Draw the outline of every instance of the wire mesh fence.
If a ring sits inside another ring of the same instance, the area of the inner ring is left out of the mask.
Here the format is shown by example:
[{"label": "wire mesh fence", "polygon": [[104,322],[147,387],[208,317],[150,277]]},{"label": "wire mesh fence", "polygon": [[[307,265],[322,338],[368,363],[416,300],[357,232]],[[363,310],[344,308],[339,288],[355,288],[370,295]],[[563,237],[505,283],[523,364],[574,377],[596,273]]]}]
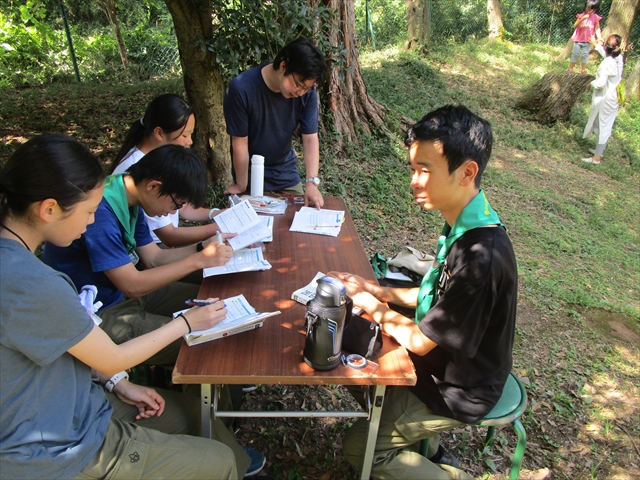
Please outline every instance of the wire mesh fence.
[{"label": "wire mesh fence", "polygon": [[139,51],[130,53],[129,57],[130,63],[129,70],[129,74],[140,80],[144,80],[152,78],[180,74],[181,70],[179,52],[177,47],[172,46],[154,45],[156,46],[145,47]]},{"label": "wire mesh fence", "polygon": [[[584,11],[585,0],[501,0],[501,6],[504,34],[507,39],[516,43],[539,43],[558,46],[566,44],[572,35],[577,14]],[[486,37],[488,33],[487,0],[428,0],[431,42],[462,41]],[[374,35],[377,46],[383,46],[397,43],[406,37],[407,23],[404,2],[399,0],[359,0],[356,4],[359,37],[362,43],[370,42],[367,26],[365,22],[365,10],[368,6],[371,16]],[[613,0],[603,0],[600,7],[601,25],[605,26]],[[637,16],[631,31],[630,43],[640,44],[640,16]]]}]

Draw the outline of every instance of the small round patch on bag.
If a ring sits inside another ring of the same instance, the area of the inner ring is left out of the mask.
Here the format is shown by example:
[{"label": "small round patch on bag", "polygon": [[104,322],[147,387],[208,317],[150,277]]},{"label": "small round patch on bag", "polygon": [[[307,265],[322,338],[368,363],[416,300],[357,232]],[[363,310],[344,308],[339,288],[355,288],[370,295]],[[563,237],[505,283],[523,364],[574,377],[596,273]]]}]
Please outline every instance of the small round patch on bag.
[{"label": "small round patch on bag", "polygon": [[348,355],[346,360],[348,365],[353,368],[358,369],[364,368],[367,364],[367,360],[362,356],[357,354],[351,354],[349,355]]}]

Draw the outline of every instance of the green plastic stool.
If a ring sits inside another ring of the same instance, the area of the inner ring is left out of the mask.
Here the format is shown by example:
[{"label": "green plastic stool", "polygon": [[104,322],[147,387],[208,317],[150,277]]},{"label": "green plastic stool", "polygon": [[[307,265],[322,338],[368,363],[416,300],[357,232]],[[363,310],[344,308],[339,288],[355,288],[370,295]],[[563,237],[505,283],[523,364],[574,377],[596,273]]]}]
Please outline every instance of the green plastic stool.
[{"label": "green plastic stool", "polygon": [[[525,410],[527,405],[527,396],[524,386],[515,374],[510,373],[503,390],[501,397],[495,407],[480,421],[471,425],[484,426],[489,427],[485,441],[485,446],[489,446],[492,444],[495,432],[495,427],[509,424],[513,424],[517,434],[518,439],[510,471],[509,480],[517,480],[519,475],[526,446],[526,433],[522,424],[519,419]],[[429,440],[428,438],[421,442],[420,452],[424,457],[427,453]]]}]

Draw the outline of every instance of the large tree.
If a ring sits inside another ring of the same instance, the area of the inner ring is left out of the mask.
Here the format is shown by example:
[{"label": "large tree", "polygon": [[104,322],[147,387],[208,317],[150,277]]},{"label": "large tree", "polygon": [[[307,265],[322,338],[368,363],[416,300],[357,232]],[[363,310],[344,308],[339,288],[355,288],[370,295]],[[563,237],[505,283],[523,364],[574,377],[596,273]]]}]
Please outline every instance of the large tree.
[{"label": "large tree", "polygon": [[489,26],[489,37],[490,41],[494,41],[498,40],[502,38],[504,34],[504,28],[502,18],[502,14],[501,9],[500,0],[487,0],[487,11]]},{"label": "large tree", "polygon": [[613,34],[619,34],[622,38],[622,45],[624,49],[628,43],[632,26],[640,4],[640,0],[613,0],[606,23],[602,33],[604,39]]},{"label": "large tree", "polygon": [[197,120],[194,135],[194,150],[205,161],[214,181],[227,185],[232,183],[230,151],[230,139],[226,132],[222,103],[225,85],[216,62],[216,53],[205,47],[213,35],[213,11],[210,2],[197,0],[164,0],[173,19],[179,50],[185,88],[189,102],[193,109]]},{"label": "large tree", "polygon": [[430,39],[430,35],[431,31],[429,5],[428,0],[405,0],[408,25],[408,38],[406,46],[409,49],[419,46],[429,45]]},{"label": "large tree", "polygon": [[637,61],[635,66],[626,83],[626,96],[630,99],[640,100],[640,61]]},{"label": "large tree", "polygon": [[[368,95],[365,84],[360,71],[359,58],[359,52],[356,37],[356,27],[354,1],[332,0],[320,0],[324,5],[335,10],[336,19],[330,27],[329,40],[332,45],[344,45],[345,64],[343,69],[335,59],[330,59],[330,67],[329,77],[323,90],[322,101],[325,101],[336,131],[340,134],[337,146],[340,147],[344,141],[357,142],[356,126],[360,125],[365,132],[370,132],[372,127],[386,132],[385,123],[383,119],[384,107]],[[311,0],[311,5],[316,4],[319,0]]]}]

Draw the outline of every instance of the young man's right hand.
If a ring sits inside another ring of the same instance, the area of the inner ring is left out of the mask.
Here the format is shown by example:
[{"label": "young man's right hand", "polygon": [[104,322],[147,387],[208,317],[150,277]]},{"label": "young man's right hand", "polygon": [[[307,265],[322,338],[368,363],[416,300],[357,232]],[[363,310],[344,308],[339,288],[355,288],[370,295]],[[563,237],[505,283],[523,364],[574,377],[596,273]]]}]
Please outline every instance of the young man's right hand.
[{"label": "young man's right hand", "polygon": [[203,243],[204,248],[200,253],[204,258],[203,268],[213,267],[225,265],[231,258],[233,254],[233,249],[227,244],[218,244],[217,238],[213,237]]}]

